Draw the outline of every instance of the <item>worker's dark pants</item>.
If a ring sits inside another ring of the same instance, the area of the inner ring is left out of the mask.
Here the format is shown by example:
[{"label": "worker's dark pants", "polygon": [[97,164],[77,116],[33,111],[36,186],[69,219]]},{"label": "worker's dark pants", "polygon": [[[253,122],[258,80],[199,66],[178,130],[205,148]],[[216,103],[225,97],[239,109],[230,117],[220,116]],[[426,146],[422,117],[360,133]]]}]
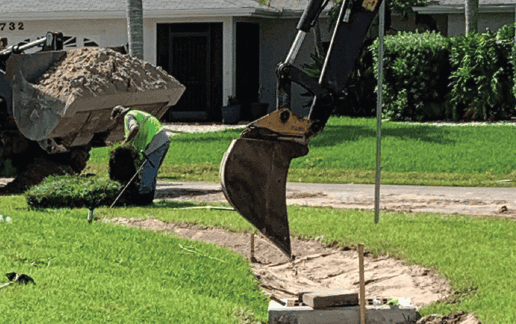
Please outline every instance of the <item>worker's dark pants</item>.
[{"label": "worker's dark pants", "polygon": [[146,195],[150,194],[154,195],[157,183],[157,178],[159,169],[162,164],[167,153],[170,145],[170,141],[168,141],[159,147],[148,155],[149,159],[154,163],[154,167],[148,162],[146,162],[142,169],[140,177],[141,180],[139,190],[140,195]]}]

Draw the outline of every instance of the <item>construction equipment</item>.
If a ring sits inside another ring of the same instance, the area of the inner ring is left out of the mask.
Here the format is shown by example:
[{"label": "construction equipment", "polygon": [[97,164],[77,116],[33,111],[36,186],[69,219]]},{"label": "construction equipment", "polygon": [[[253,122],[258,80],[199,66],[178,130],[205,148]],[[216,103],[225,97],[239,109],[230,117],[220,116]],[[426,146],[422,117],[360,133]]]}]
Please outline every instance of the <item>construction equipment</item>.
[{"label": "construction equipment", "polygon": [[[119,105],[148,112],[160,119],[170,107],[175,105],[185,90],[184,86],[160,68],[122,53],[120,48],[83,48],[63,50],[63,34],[48,32],[45,37],[26,44],[17,44],[0,51],[0,166],[8,159],[17,170],[17,177],[0,191],[6,193],[23,192],[27,187],[38,183],[46,176],[52,173],[67,173],[78,174],[85,168],[91,147],[100,147],[124,139],[124,129],[122,124],[116,125],[110,118],[112,108]],[[28,50],[41,47],[41,51],[29,54],[23,54]]]},{"label": "construction equipment", "polygon": [[[276,110],[265,116],[249,124],[238,139],[233,141],[223,158],[220,169],[222,189],[227,199],[239,213],[258,229],[287,256],[292,257],[286,201],[286,180],[291,160],[308,154],[308,141],[322,132],[335,106],[335,100],[346,86],[356,61],[359,57],[369,28],[378,12],[382,0],[344,0],[333,33],[319,80],[313,79],[293,64],[306,34],[314,25],[329,0],[311,0],[304,12],[297,26],[298,33],[284,62],[280,63],[277,68]],[[291,82],[299,84],[313,96],[310,112],[307,117],[298,116],[291,109]]]}]

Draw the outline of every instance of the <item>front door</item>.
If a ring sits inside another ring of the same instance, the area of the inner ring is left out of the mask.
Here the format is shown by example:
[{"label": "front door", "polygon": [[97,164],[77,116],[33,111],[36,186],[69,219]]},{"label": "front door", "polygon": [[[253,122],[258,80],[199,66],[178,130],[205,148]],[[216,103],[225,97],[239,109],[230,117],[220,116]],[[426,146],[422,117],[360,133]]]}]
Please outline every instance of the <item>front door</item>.
[{"label": "front door", "polygon": [[209,40],[209,32],[196,32],[194,33],[171,33],[170,36],[169,65],[171,68],[170,74],[179,80],[182,84],[186,86],[186,90],[179,102],[172,109],[172,119],[208,120],[207,110],[210,100],[210,78],[209,73],[210,69]]},{"label": "front door", "polygon": [[157,64],[162,67],[186,87],[184,94],[176,105],[171,108],[164,118],[168,121],[212,121],[218,118],[221,103],[222,67],[221,55],[222,43],[221,39],[222,31],[221,24],[209,23],[179,23],[177,24],[158,24],[158,39]]}]

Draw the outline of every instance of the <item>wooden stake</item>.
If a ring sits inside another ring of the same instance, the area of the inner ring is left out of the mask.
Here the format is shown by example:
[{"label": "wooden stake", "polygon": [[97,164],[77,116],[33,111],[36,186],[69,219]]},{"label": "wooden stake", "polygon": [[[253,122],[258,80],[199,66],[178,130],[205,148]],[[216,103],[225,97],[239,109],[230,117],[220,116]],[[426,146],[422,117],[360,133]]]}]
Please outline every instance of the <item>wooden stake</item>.
[{"label": "wooden stake", "polygon": [[364,261],[363,244],[359,244],[358,246],[359,262],[359,269],[360,295],[359,293],[360,301],[360,308],[361,320],[361,324],[365,324],[366,322],[366,307],[365,288],[364,267]]},{"label": "wooden stake", "polygon": [[252,232],[251,237],[251,262],[255,262],[256,260],[254,256],[255,249],[254,242],[254,235]]}]

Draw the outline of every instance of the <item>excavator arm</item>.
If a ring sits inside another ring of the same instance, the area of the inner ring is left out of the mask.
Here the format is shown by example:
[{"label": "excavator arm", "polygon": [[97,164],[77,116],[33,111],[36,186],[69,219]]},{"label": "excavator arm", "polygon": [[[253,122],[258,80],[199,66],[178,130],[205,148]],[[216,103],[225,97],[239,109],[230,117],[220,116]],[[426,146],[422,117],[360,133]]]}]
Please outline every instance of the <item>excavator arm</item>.
[{"label": "excavator arm", "polygon": [[[306,34],[313,26],[329,0],[311,0],[304,12],[297,26],[298,33],[284,62],[280,63],[277,68],[276,110],[265,116],[249,124],[238,139],[234,140],[224,155],[220,170],[222,188],[226,198],[239,213],[251,223],[287,256],[292,257],[286,201],[286,183],[290,162],[294,159],[308,154],[308,143],[310,139],[322,132],[334,108],[334,100],[346,86],[356,61],[359,57],[369,28],[377,13],[382,0],[344,0],[335,26],[319,80],[313,79],[293,64]],[[313,96],[310,112],[306,118],[298,115],[291,110],[291,88],[292,82],[301,86]]]}]

